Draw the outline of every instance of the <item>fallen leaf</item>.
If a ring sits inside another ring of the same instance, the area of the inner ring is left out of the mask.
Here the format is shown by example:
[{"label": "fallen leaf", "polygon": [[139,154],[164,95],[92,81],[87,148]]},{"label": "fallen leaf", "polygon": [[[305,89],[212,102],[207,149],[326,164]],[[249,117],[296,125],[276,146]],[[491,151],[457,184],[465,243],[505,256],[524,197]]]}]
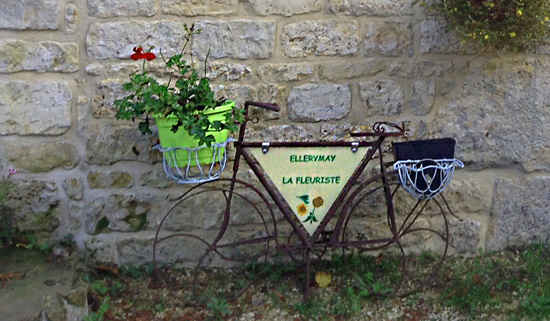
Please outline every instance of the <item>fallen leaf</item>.
[{"label": "fallen leaf", "polygon": [[320,288],[325,288],[331,283],[332,277],[331,273],[327,272],[320,271],[315,273],[315,280],[317,284]]},{"label": "fallen leaf", "polygon": [[104,272],[108,272],[116,276],[120,275],[119,274],[119,268],[115,265],[98,265],[94,267],[96,270]]}]

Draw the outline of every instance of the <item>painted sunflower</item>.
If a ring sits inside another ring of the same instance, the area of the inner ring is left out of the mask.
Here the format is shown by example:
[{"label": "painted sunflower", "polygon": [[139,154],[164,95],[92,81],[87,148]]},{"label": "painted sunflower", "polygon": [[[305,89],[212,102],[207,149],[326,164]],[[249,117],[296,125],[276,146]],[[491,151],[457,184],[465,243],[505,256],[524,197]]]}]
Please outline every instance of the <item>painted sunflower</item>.
[{"label": "painted sunflower", "polygon": [[321,207],[324,203],[323,197],[319,196],[314,199],[313,200],[313,204],[315,208],[317,208]]},{"label": "painted sunflower", "polygon": [[304,216],[307,212],[307,208],[305,204],[303,203],[299,205],[298,204],[297,211],[299,216]]}]

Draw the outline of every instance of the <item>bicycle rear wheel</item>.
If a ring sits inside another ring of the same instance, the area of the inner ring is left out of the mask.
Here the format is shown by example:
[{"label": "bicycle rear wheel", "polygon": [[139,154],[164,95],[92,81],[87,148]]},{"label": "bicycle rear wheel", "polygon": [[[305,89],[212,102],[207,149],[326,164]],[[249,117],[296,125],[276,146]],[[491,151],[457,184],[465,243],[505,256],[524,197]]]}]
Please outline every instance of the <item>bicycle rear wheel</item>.
[{"label": "bicycle rear wheel", "polygon": [[277,241],[277,229],[275,217],[272,208],[263,194],[251,184],[236,180],[234,190],[230,189],[231,179],[221,179],[213,183],[206,183],[197,185],[188,190],[173,202],[159,222],[153,245],[153,259],[156,282],[162,282],[162,278],[157,272],[159,263],[170,264],[180,263],[188,267],[194,266],[194,289],[197,281],[196,276],[200,268],[213,267],[225,267],[254,262],[262,259],[267,260]]}]

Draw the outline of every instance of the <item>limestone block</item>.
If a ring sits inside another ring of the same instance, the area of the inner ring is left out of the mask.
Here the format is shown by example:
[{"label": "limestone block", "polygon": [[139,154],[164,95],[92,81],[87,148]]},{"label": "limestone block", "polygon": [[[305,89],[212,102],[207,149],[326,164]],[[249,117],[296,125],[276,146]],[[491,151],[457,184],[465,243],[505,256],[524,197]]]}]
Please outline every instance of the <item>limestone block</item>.
[{"label": "limestone block", "polygon": [[457,169],[455,175],[450,183],[443,193],[451,208],[455,214],[464,220],[469,215],[476,214],[482,216],[486,216],[490,214],[491,206],[491,200],[493,196],[494,182],[495,178],[481,172],[467,172],[467,169]]},{"label": "limestone block", "polygon": [[187,232],[199,229],[204,230],[215,229],[221,227],[223,220],[223,214],[227,205],[225,197],[221,191],[213,191],[211,192],[201,193],[187,198],[174,207],[170,215],[163,225],[162,229],[169,231],[185,231]]},{"label": "limestone block", "polygon": [[77,6],[73,3],[68,3],[65,8],[65,29],[66,31],[71,33],[76,31],[78,27],[78,24],[80,20],[79,13]]},{"label": "limestone block", "polygon": [[412,88],[410,98],[408,104],[414,114],[419,116],[423,116],[429,114],[433,106],[435,99],[435,79],[424,78],[415,80],[412,84]]},{"label": "limestone block", "polygon": [[10,135],[14,134],[23,135],[57,135],[65,133],[71,125],[71,117],[70,113],[71,109],[72,93],[67,82],[63,81],[40,81],[0,80],[0,135]]},{"label": "limestone block", "polygon": [[217,61],[212,63],[208,62],[207,71],[207,76],[210,80],[233,81],[244,80],[248,80],[252,73],[252,71],[250,67],[244,64]]},{"label": "limestone block", "polygon": [[57,19],[60,13],[60,0],[2,0],[2,10],[0,10],[0,29],[6,29],[27,30],[31,29],[42,30],[55,30],[58,28]]},{"label": "limestone block", "polygon": [[86,159],[88,163],[96,165],[110,165],[119,161],[132,160],[146,162],[150,162],[156,159],[151,148],[155,143],[156,137],[149,135],[142,135],[137,129],[137,125],[131,126],[127,126],[124,121],[120,121],[115,124],[107,123],[92,123],[85,129],[85,137],[87,138],[86,147],[87,154]]},{"label": "limestone block", "polygon": [[449,231],[450,233],[449,246],[453,248],[458,253],[466,253],[475,254],[480,247],[481,235],[481,223],[475,220],[469,219],[463,219],[461,222],[455,219],[451,219],[449,223]]},{"label": "limestone block", "polygon": [[[205,244],[195,239],[187,237],[175,237],[159,244],[156,255],[159,262],[180,262],[184,264],[189,264],[189,266],[194,266],[202,255],[206,250]],[[151,245],[154,239],[154,235],[141,233],[130,236],[118,238],[115,245],[117,256],[119,260],[118,264],[142,264],[152,261],[153,254]],[[193,233],[211,241],[215,235],[211,236],[214,232],[194,231]],[[203,264],[209,265],[210,261],[207,259]],[[222,253],[226,254],[224,250]]]},{"label": "limestone block", "polygon": [[[123,239],[115,244],[118,255],[117,255],[120,260],[119,264],[142,264],[147,262],[151,262],[153,257],[151,244],[152,244],[154,237],[150,236],[146,238],[133,238]],[[180,244],[179,249],[183,253],[185,251],[182,249],[188,249],[191,244],[187,243],[183,243],[183,239]],[[198,260],[199,257],[195,258]]]},{"label": "limestone block", "polygon": [[[537,62],[535,66],[535,89],[537,94],[536,103],[537,106],[547,112],[550,110],[550,91],[548,90],[550,87],[550,59],[545,57],[537,59]],[[533,161],[529,161],[524,165],[528,171],[541,170],[550,171],[550,152],[549,143],[546,138],[543,147],[535,151],[537,154]],[[550,131],[550,126],[546,117],[542,124],[544,126],[539,129],[544,137],[548,138]],[[544,113],[545,118],[548,113]]]},{"label": "limestone block", "polygon": [[320,75],[322,79],[333,80],[349,79],[367,76],[374,76],[386,70],[388,64],[387,61],[373,58],[366,58],[359,63],[353,62],[333,62],[320,64]]},{"label": "limestone block", "polygon": [[96,87],[96,94],[92,100],[92,115],[96,118],[114,118],[116,111],[114,104],[115,100],[120,99],[130,94],[123,89],[123,84],[129,81],[117,78],[109,78],[98,81]]},{"label": "limestone block", "polygon": [[194,54],[202,59],[204,59],[210,50],[210,57],[215,59],[224,58],[247,59],[264,59],[272,57],[275,41],[275,23],[249,20],[238,20],[236,21],[202,21],[197,24],[198,28],[202,29],[202,32],[194,38],[193,47]]},{"label": "limestone block", "polygon": [[111,262],[119,264],[119,259],[117,250],[116,245],[117,237],[109,234],[101,234],[96,236],[90,236],[84,239],[84,245],[87,250],[93,251],[95,259],[100,262]]},{"label": "limestone block", "polygon": [[250,5],[254,11],[256,13],[263,16],[274,15],[290,16],[307,13],[316,12],[320,11],[322,7],[322,1],[318,0],[276,0],[272,1],[256,0],[246,0]]},{"label": "limestone block", "polygon": [[448,30],[445,22],[440,19],[430,18],[420,22],[417,33],[420,35],[420,43],[419,48],[421,53],[426,54],[430,53],[433,54],[449,54],[466,52],[464,53],[473,53],[474,49],[470,46],[466,44],[461,44],[460,40],[455,34]]},{"label": "limestone block", "polygon": [[[131,74],[140,71],[142,67],[142,63],[138,61],[134,62],[109,63],[91,63],[84,68],[88,75],[97,76],[113,77],[113,75],[123,75],[127,77]],[[147,66],[147,70],[149,70],[153,64],[149,63]]]},{"label": "limestone block", "polygon": [[80,177],[68,177],[64,179],[63,184],[63,188],[65,191],[68,197],[73,200],[81,200],[83,199],[84,187],[82,180]]},{"label": "limestone block", "polygon": [[169,21],[136,21],[99,22],[91,24],[88,32],[86,36],[86,43],[87,53],[90,59],[129,58],[132,53],[135,46],[140,45],[144,48],[155,47],[153,51],[158,55],[161,48],[164,56],[169,56],[179,53],[183,45],[185,32],[183,22]]},{"label": "limestone block", "polygon": [[297,81],[309,79],[314,75],[314,66],[310,64],[302,63],[282,63],[280,64],[270,64],[260,65],[257,70],[257,77],[261,80],[265,81],[278,82],[282,82]]},{"label": "limestone block", "polygon": [[[280,114],[284,110],[284,106],[286,103],[288,95],[288,89],[286,86],[275,84],[263,83],[257,86],[257,100],[263,102],[273,103],[278,105],[281,109],[281,112],[276,112],[266,111],[273,117],[270,119],[278,119]],[[256,108],[257,111],[261,109]]]},{"label": "limestone block", "polygon": [[[287,92],[286,87],[274,84],[267,84],[263,83],[256,87],[244,84],[232,83],[225,85],[221,84],[213,87],[217,97],[221,98],[222,97],[235,101],[237,107],[243,108],[246,101],[259,101],[275,103],[281,105],[286,100]],[[280,113],[274,112],[252,107],[249,111],[249,116],[258,118],[263,121],[278,119],[280,117]]]},{"label": "limestone block", "polygon": [[288,124],[280,125],[262,126],[262,124],[257,124],[259,125],[247,127],[245,139],[255,141],[317,141],[319,134],[319,129],[313,125],[303,124],[298,125],[294,124],[286,125]]},{"label": "limestone block", "polygon": [[388,67],[388,74],[391,76],[407,78],[426,77],[442,77],[451,78],[452,73],[463,72],[467,72],[467,60],[460,59],[450,59],[446,57],[443,60],[437,60],[432,58],[428,59],[410,60],[411,59],[397,60],[393,60]]},{"label": "limestone block", "polygon": [[229,83],[226,85],[222,84],[214,86],[212,88],[218,98],[224,97],[231,100],[235,101],[236,106],[240,107],[244,106],[245,101],[250,100],[255,100],[257,96],[257,90],[255,87],[245,84],[233,83]]},{"label": "limestone block", "polygon": [[409,15],[413,13],[412,7],[414,0],[403,0],[399,1],[389,0],[329,0],[329,8],[330,12],[356,16],[366,15],[371,16],[384,16],[405,15]]},{"label": "limestone block", "polygon": [[385,21],[383,22],[370,22],[366,24],[366,30],[364,44],[364,55],[369,56],[378,55],[395,57],[404,55],[409,56],[413,54],[411,24],[392,21]]},{"label": "limestone block", "polygon": [[145,172],[140,176],[138,181],[140,186],[152,187],[153,188],[164,189],[176,186],[175,182],[167,177],[161,165],[160,164],[152,168],[152,169]]},{"label": "limestone block", "polygon": [[311,83],[292,88],[288,100],[288,109],[289,119],[294,121],[313,122],[328,120],[334,120],[341,119],[347,116],[351,109],[351,93],[349,85],[331,84],[318,84]]},{"label": "limestone block", "polygon": [[110,196],[98,198],[88,203],[84,215],[86,232],[91,235],[109,232],[136,232],[148,228],[149,221],[148,217],[152,207],[152,202],[161,202],[155,196],[146,194],[142,195],[126,194],[111,194]]},{"label": "limestone block", "polygon": [[105,207],[104,198],[98,198],[86,203],[86,206],[82,209],[80,211],[79,215],[83,222],[84,228],[87,234],[92,235],[98,234],[107,227],[109,222],[105,218],[100,215]]},{"label": "limestone block", "polygon": [[5,205],[12,209],[15,216],[14,220],[15,226],[22,232],[26,231],[33,232],[52,232],[59,226],[60,222],[58,215],[58,209],[60,201],[57,195],[57,187],[54,182],[33,180],[20,180],[14,181],[14,185],[9,190],[5,201]]},{"label": "limestone block", "polygon": [[234,13],[238,5],[238,0],[161,0],[160,7],[164,14],[181,16],[218,15],[225,15]]},{"label": "limestone block", "polygon": [[128,188],[133,186],[133,177],[129,173],[122,171],[112,171],[107,173],[104,171],[90,171],[87,176],[88,184],[91,189],[119,188]]},{"label": "limestone block", "polygon": [[346,123],[322,123],[320,130],[320,139],[324,141],[343,141],[341,140],[349,141],[353,141],[357,138],[352,138],[349,134],[352,127],[351,123],[344,122]]},{"label": "limestone block", "polygon": [[449,136],[457,139],[457,157],[468,163],[468,167],[479,168],[513,166],[519,163],[525,171],[550,170],[550,134],[550,125],[546,119],[550,119],[547,96],[548,72],[544,70],[534,72],[542,66],[533,59],[518,58],[495,59],[472,66],[473,71],[464,81],[461,89],[453,93],[449,103],[441,107],[436,116],[438,120],[433,129],[436,136]]},{"label": "limestone block", "polygon": [[59,167],[67,169],[74,168],[79,162],[80,158],[77,150],[75,146],[71,144],[63,142],[34,142],[8,141],[3,144],[4,152],[8,160],[14,164],[15,168],[24,170],[35,173],[50,171]]},{"label": "limestone block", "polygon": [[9,40],[0,40],[0,73],[26,71],[51,72],[74,72],[79,70],[79,52],[77,43],[63,43],[47,41],[37,42],[30,42],[11,39]]},{"label": "limestone block", "polygon": [[360,97],[363,102],[363,105],[366,110],[367,115],[387,116],[398,115],[402,112],[404,101],[404,93],[399,83],[391,79],[376,79],[374,80],[365,81],[359,83]]},{"label": "limestone block", "polygon": [[152,16],[156,14],[155,1],[153,0],[136,0],[132,1],[118,0],[88,0],[88,14],[91,16],[104,18],[108,17],[127,16]]},{"label": "limestone block", "polygon": [[82,283],[68,288],[68,284],[63,287],[66,289],[58,289],[56,295],[43,295],[42,310],[38,318],[33,319],[37,321],[79,321],[84,319],[89,313],[89,309],[87,300],[88,286]]},{"label": "limestone block", "polygon": [[550,207],[550,176],[542,176],[529,179],[523,183],[517,183],[507,179],[498,179],[495,184],[495,190],[491,212],[491,220],[488,231],[487,246],[488,250],[498,250],[510,246],[519,245],[527,243],[542,242],[548,242],[550,239],[550,215],[547,214]]},{"label": "limestone block", "polygon": [[281,35],[281,45],[285,55],[293,58],[297,57],[316,56],[340,56],[353,55],[358,51],[359,39],[359,27],[357,22],[323,21],[302,21],[284,26]]}]

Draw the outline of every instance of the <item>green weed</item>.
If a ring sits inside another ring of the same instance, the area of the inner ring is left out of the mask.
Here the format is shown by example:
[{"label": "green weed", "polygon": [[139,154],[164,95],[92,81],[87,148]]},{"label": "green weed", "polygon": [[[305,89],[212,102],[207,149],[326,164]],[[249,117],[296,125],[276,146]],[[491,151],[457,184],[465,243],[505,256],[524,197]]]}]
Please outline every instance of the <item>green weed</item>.
[{"label": "green weed", "polygon": [[122,274],[131,278],[136,279],[141,279],[146,278],[152,275],[153,271],[153,265],[151,264],[135,265],[127,264],[129,265],[125,265],[121,266],[120,270]]},{"label": "green weed", "polygon": [[228,317],[231,313],[231,308],[227,301],[224,298],[212,297],[207,304],[207,308],[211,313],[213,316],[214,320],[224,320],[227,315]]},{"label": "green weed", "polygon": [[93,312],[84,317],[83,321],[103,321],[105,313],[109,310],[110,306],[110,297],[106,296],[103,300],[97,312]]},{"label": "green weed", "polygon": [[327,316],[327,312],[326,309],[327,305],[325,301],[318,297],[310,297],[307,301],[303,302],[301,301],[293,305],[293,309],[300,314],[300,315],[308,320],[325,320]]},{"label": "green weed", "polygon": [[96,294],[101,296],[105,296],[109,291],[110,290],[105,281],[103,280],[94,280],[90,285],[90,289]]},{"label": "green weed", "polygon": [[520,286],[520,291],[522,298],[516,315],[526,317],[530,320],[550,320],[550,247],[547,245],[539,244],[530,247],[523,253],[522,258],[525,263],[525,273],[524,281]]},{"label": "green weed", "polygon": [[356,293],[356,290],[350,286],[346,286],[340,291],[340,295],[332,297],[330,304],[331,308],[331,312],[335,315],[349,317],[360,312],[362,306],[361,297],[365,293]]},{"label": "green weed", "polygon": [[481,258],[475,258],[471,263],[457,269],[456,274],[443,294],[443,300],[448,304],[456,307],[460,310],[472,316],[481,312],[492,303],[491,280],[493,273],[493,267],[490,262],[486,262]]}]

